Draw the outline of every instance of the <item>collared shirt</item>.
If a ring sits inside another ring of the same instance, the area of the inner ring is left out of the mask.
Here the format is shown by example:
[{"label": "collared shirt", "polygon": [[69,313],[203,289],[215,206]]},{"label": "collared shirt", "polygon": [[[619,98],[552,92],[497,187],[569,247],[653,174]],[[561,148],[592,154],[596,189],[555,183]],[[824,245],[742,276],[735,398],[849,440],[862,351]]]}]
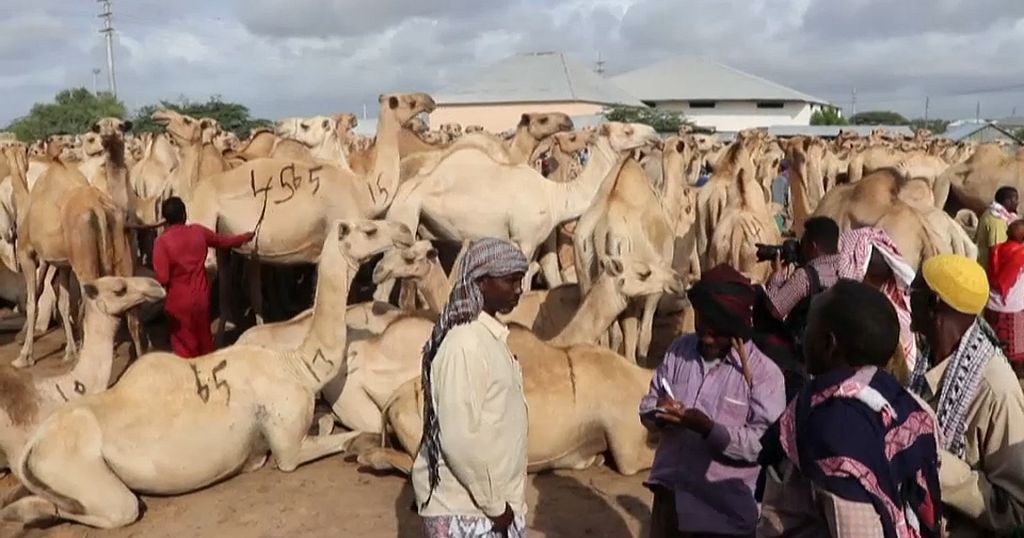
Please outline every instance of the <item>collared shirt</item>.
[{"label": "collared shirt", "polygon": [[[806,268],[799,267],[787,278],[783,272],[775,273],[764,287],[777,319],[784,320],[797,305],[811,293],[811,283]],[[817,271],[822,290],[828,289],[838,281],[838,269],[840,261],[840,255],[831,255],[821,256],[807,263]]]},{"label": "collared shirt", "polygon": [[[420,510],[421,516],[496,516],[503,513],[507,502],[517,515],[526,515],[527,413],[521,369],[506,344],[509,329],[486,313],[481,313],[475,321],[452,328],[441,343],[431,365],[433,403],[439,420],[441,455],[439,465],[440,481],[428,504]],[[426,456],[421,450],[414,463],[412,479],[418,505],[422,506],[429,496],[429,475]]]},{"label": "collared shirt", "polygon": [[978,252],[977,261],[987,272],[991,248],[1007,240],[1007,233],[1008,227],[1005,221],[999,217],[993,214],[991,210],[986,210],[979,220],[979,224],[976,232],[975,241],[978,247]]},{"label": "collared shirt", "polygon": [[[991,536],[1008,531],[1024,523],[1024,395],[1012,369],[1001,353],[996,352],[986,365],[977,394],[968,408],[965,459],[961,459],[940,448],[940,482],[950,538]],[[938,404],[942,379],[950,362],[949,357],[925,373],[926,399],[933,408]]]},{"label": "collared shirt", "polygon": [[698,337],[692,334],[676,339],[653,377],[648,395],[643,398],[639,409],[642,421],[649,429],[658,430],[649,413],[656,407],[657,400],[666,394],[660,384],[665,380],[682,406],[702,411],[715,423],[707,438],[687,429],[675,427],[663,429],[648,483],[672,489],[675,494],[678,522],[680,531],[731,534],[748,534],[754,531],[758,510],[753,494],[759,468],[756,462],[761,449],[760,438],[771,423],[778,419],[785,407],[784,380],[780,369],[751,342],[744,344],[753,383],[749,386],[744,378],[742,363],[735,349],[715,367],[709,369],[697,349]]}]

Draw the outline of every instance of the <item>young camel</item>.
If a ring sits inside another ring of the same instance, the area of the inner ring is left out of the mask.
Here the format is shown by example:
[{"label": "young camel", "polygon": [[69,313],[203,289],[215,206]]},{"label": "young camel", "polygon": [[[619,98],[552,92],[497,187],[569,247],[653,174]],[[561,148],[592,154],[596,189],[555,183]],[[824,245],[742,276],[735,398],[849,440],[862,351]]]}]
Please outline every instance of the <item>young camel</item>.
[{"label": "young camel", "polygon": [[135,491],[163,495],[186,493],[260,466],[266,461],[268,448],[282,471],[289,472],[310,461],[343,451],[357,434],[345,433],[310,438],[306,434],[313,417],[315,397],[325,382],[345,367],[345,300],[359,263],[395,245],[411,245],[412,232],[400,224],[383,221],[351,220],[333,222],[323,244],[313,317],[308,334],[299,349],[283,352],[255,346],[233,346],[186,362],[168,353],[150,353],[138,360],[112,389],[71,403],[49,417],[32,436],[17,464],[19,476],[32,494],[7,506],[0,514],[6,520],[30,522],[57,517],[97,527],[113,528],[131,524],[140,515]]},{"label": "young camel", "polygon": [[83,342],[78,360],[73,368],[66,373],[50,376],[33,376],[26,372],[6,365],[0,366],[0,467],[7,467],[9,462],[17,462],[22,453],[22,448],[39,423],[65,403],[105,390],[110,382],[116,333],[120,326],[120,315],[137,306],[162,300],[165,295],[163,288],[153,279],[140,277],[101,277],[83,286],[84,298]]}]

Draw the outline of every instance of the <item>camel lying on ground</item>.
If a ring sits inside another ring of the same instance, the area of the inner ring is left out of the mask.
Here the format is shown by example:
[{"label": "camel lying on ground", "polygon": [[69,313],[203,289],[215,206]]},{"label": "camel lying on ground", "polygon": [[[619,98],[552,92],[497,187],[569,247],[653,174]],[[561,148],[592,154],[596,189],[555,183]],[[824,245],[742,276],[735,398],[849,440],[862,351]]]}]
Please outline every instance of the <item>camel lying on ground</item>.
[{"label": "camel lying on ground", "polygon": [[141,277],[111,277],[98,278],[83,286],[84,297],[83,342],[76,365],[66,373],[49,376],[33,376],[28,372],[6,365],[0,366],[0,467],[7,467],[9,462],[17,462],[22,454],[22,448],[40,423],[55,410],[66,403],[105,390],[110,382],[114,354],[115,336],[120,326],[120,315],[137,306],[162,300],[165,295],[164,289],[153,279]]},{"label": "camel lying on ground", "polygon": [[316,297],[310,329],[300,348],[285,353],[257,346],[233,346],[186,362],[169,353],[151,353],[139,359],[110,390],[75,401],[55,412],[35,431],[16,467],[30,494],[0,510],[3,519],[30,522],[58,517],[101,528],[113,528],[131,524],[139,515],[137,492],[166,495],[188,492],[263,465],[270,450],[280,470],[288,472],[309,461],[344,451],[356,434],[346,433],[314,437],[305,435],[312,420],[316,393],[345,366],[345,301],[359,263],[395,245],[411,245],[412,234],[397,222],[355,220],[335,222],[327,233],[320,258]]},{"label": "camel lying on ground", "polygon": [[[549,345],[524,328],[512,325],[507,344],[519,360],[523,373],[525,394],[529,408],[528,453],[528,472],[556,469],[582,469],[603,463],[603,453],[610,452],[618,471],[625,475],[632,475],[650,467],[653,460],[654,441],[637,417],[638,404],[648,390],[652,373],[606,348],[590,345],[577,345],[562,349]],[[368,450],[359,455],[359,462],[382,470],[398,469],[408,474],[421,441],[423,397],[420,379],[416,377],[399,386],[384,405],[384,431],[392,430],[402,450],[382,448]],[[419,320],[428,335],[431,322]]]}]

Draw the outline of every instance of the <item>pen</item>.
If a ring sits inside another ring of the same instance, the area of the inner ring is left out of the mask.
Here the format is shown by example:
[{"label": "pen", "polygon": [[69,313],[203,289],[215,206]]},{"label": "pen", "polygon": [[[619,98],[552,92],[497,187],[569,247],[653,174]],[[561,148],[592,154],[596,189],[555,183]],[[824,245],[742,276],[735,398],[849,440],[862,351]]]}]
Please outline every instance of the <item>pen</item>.
[{"label": "pen", "polygon": [[659,380],[662,388],[668,397],[669,396],[673,400],[677,400],[671,388],[664,378],[660,378]]}]

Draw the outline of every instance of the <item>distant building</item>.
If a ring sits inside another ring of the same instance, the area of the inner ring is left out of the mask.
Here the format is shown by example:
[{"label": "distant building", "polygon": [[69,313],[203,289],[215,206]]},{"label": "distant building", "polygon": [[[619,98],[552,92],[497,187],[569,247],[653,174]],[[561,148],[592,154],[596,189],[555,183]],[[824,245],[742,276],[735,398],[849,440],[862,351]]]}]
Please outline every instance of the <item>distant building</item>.
[{"label": "distant building", "polygon": [[998,124],[991,122],[978,124],[976,123],[965,123],[955,127],[949,127],[941,136],[945,137],[955,142],[961,142],[968,141],[980,143],[1003,141],[1014,147],[1018,147],[1022,145],[1022,140],[1018,139],[1011,130],[1006,129],[1002,123]]},{"label": "distant building", "polygon": [[434,93],[437,109],[430,115],[430,124],[435,127],[451,122],[467,125],[480,125],[491,132],[500,132],[516,127],[523,112],[562,112],[572,116],[592,116],[612,105],[645,106],[642,102],[599,75],[590,68],[559,52],[541,52],[514,55],[454,83]]},{"label": "distant building", "polygon": [[767,127],[768,134],[782,138],[788,138],[798,136],[810,136],[822,138],[837,138],[841,132],[854,133],[860,136],[867,136],[877,128],[893,134],[908,137],[914,136],[911,127],[899,125],[850,125],[822,126],[800,125],[781,125]]},{"label": "distant building", "polygon": [[828,102],[785,86],[707,59],[683,56],[618,75],[611,79],[617,86],[651,106],[681,113],[698,126],[725,132],[735,132],[746,128],[785,125],[809,125],[813,112],[830,106]]}]

